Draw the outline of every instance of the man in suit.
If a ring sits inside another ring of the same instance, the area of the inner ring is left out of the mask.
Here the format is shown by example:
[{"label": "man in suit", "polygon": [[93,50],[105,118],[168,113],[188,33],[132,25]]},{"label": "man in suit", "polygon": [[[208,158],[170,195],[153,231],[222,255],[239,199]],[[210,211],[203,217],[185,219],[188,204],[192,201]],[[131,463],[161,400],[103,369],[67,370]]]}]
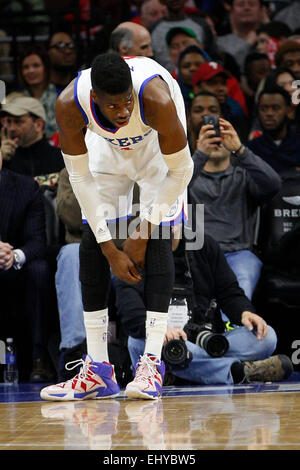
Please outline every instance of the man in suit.
[{"label": "man in suit", "polygon": [[38,184],[31,177],[18,174],[6,169],[2,168],[2,156],[0,151],[0,286],[1,308],[0,318],[1,324],[1,335],[4,339],[9,336],[16,339],[20,380],[27,380],[26,373],[31,371],[30,380],[38,382],[50,380],[51,376],[48,372],[46,367],[47,353],[47,328],[51,305],[49,297],[49,270],[45,255],[46,242],[45,235],[45,217],[42,196]]}]

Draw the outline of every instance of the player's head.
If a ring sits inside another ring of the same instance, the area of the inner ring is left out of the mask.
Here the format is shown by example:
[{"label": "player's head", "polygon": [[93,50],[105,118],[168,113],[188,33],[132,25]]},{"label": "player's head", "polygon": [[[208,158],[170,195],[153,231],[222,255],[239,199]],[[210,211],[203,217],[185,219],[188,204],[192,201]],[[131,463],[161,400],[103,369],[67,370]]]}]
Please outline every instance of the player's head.
[{"label": "player's head", "polygon": [[91,69],[92,97],[102,113],[113,125],[119,127],[127,124],[133,109],[133,95],[131,73],[127,64],[117,53],[106,53],[97,56],[94,60]]},{"label": "player's head", "polygon": [[91,79],[93,91],[97,94],[105,93],[115,95],[126,92],[132,87],[132,82],[130,70],[126,62],[117,53],[111,52],[113,53],[106,53],[96,56],[92,64],[91,71]]}]

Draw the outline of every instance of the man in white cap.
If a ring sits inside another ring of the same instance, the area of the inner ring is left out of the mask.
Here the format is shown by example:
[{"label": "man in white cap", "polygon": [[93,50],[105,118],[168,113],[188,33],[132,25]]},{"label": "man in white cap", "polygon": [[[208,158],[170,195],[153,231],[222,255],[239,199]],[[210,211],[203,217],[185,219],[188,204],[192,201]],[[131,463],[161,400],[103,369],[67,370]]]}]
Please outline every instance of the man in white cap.
[{"label": "man in white cap", "polygon": [[1,149],[3,160],[3,166],[15,172],[36,177],[57,173],[65,166],[59,149],[50,145],[44,135],[45,123],[46,117],[44,108],[40,101],[32,97],[18,96],[11,101],[1,106],[0,114],[5,117],[1,131]]}]

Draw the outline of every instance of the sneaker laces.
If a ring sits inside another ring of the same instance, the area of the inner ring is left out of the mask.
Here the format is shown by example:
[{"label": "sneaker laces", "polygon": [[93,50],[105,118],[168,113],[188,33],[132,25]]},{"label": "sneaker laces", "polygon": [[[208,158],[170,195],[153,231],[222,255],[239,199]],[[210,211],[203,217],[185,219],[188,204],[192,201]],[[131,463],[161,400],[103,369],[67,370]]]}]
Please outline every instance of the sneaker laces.
[{"label": "sneaker laces", "polygon": [[149,378],[153,379],[155,377],[156,371],[156,363],[147,355],[143,355],[145,356],[140,356],[140,360],[139,360],[135,378],[136,381],[147,382]]},{"label": "sneaker laces", "polygon": [[[88,376],[92,376],[92,372],[93,373],[90,369],[92,364],[84,361],[83,359],[79,359],[72,361],[68,362],[65,366],[66,370],[72,370],[76,368],[80,365],[82,365],[78,374],[70,380],[73,383],[74,380],[85,380]],[[73,364],[71,368],[70,365]]]}]

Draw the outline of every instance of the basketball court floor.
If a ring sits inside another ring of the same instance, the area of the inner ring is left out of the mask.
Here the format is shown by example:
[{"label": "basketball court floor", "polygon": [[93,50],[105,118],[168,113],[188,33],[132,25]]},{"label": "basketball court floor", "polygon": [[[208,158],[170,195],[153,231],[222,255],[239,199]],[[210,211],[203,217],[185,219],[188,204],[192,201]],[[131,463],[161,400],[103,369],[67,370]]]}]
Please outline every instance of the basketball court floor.
[{"label": "basketball court floor", "polygon": [[129,451],[150,450],[154,451],[241,450],[300,450],[300,372],[294,372],[289,381],[277,383],[234,385],[236,386],[203,386],[165,387],[163,398],[157,401],[137,400],[127,400],[123,390],[117,399],[70,402],[48,402],[40,400],[39,391],[45,384],[0,385],[0,450],[26,450]]}]

